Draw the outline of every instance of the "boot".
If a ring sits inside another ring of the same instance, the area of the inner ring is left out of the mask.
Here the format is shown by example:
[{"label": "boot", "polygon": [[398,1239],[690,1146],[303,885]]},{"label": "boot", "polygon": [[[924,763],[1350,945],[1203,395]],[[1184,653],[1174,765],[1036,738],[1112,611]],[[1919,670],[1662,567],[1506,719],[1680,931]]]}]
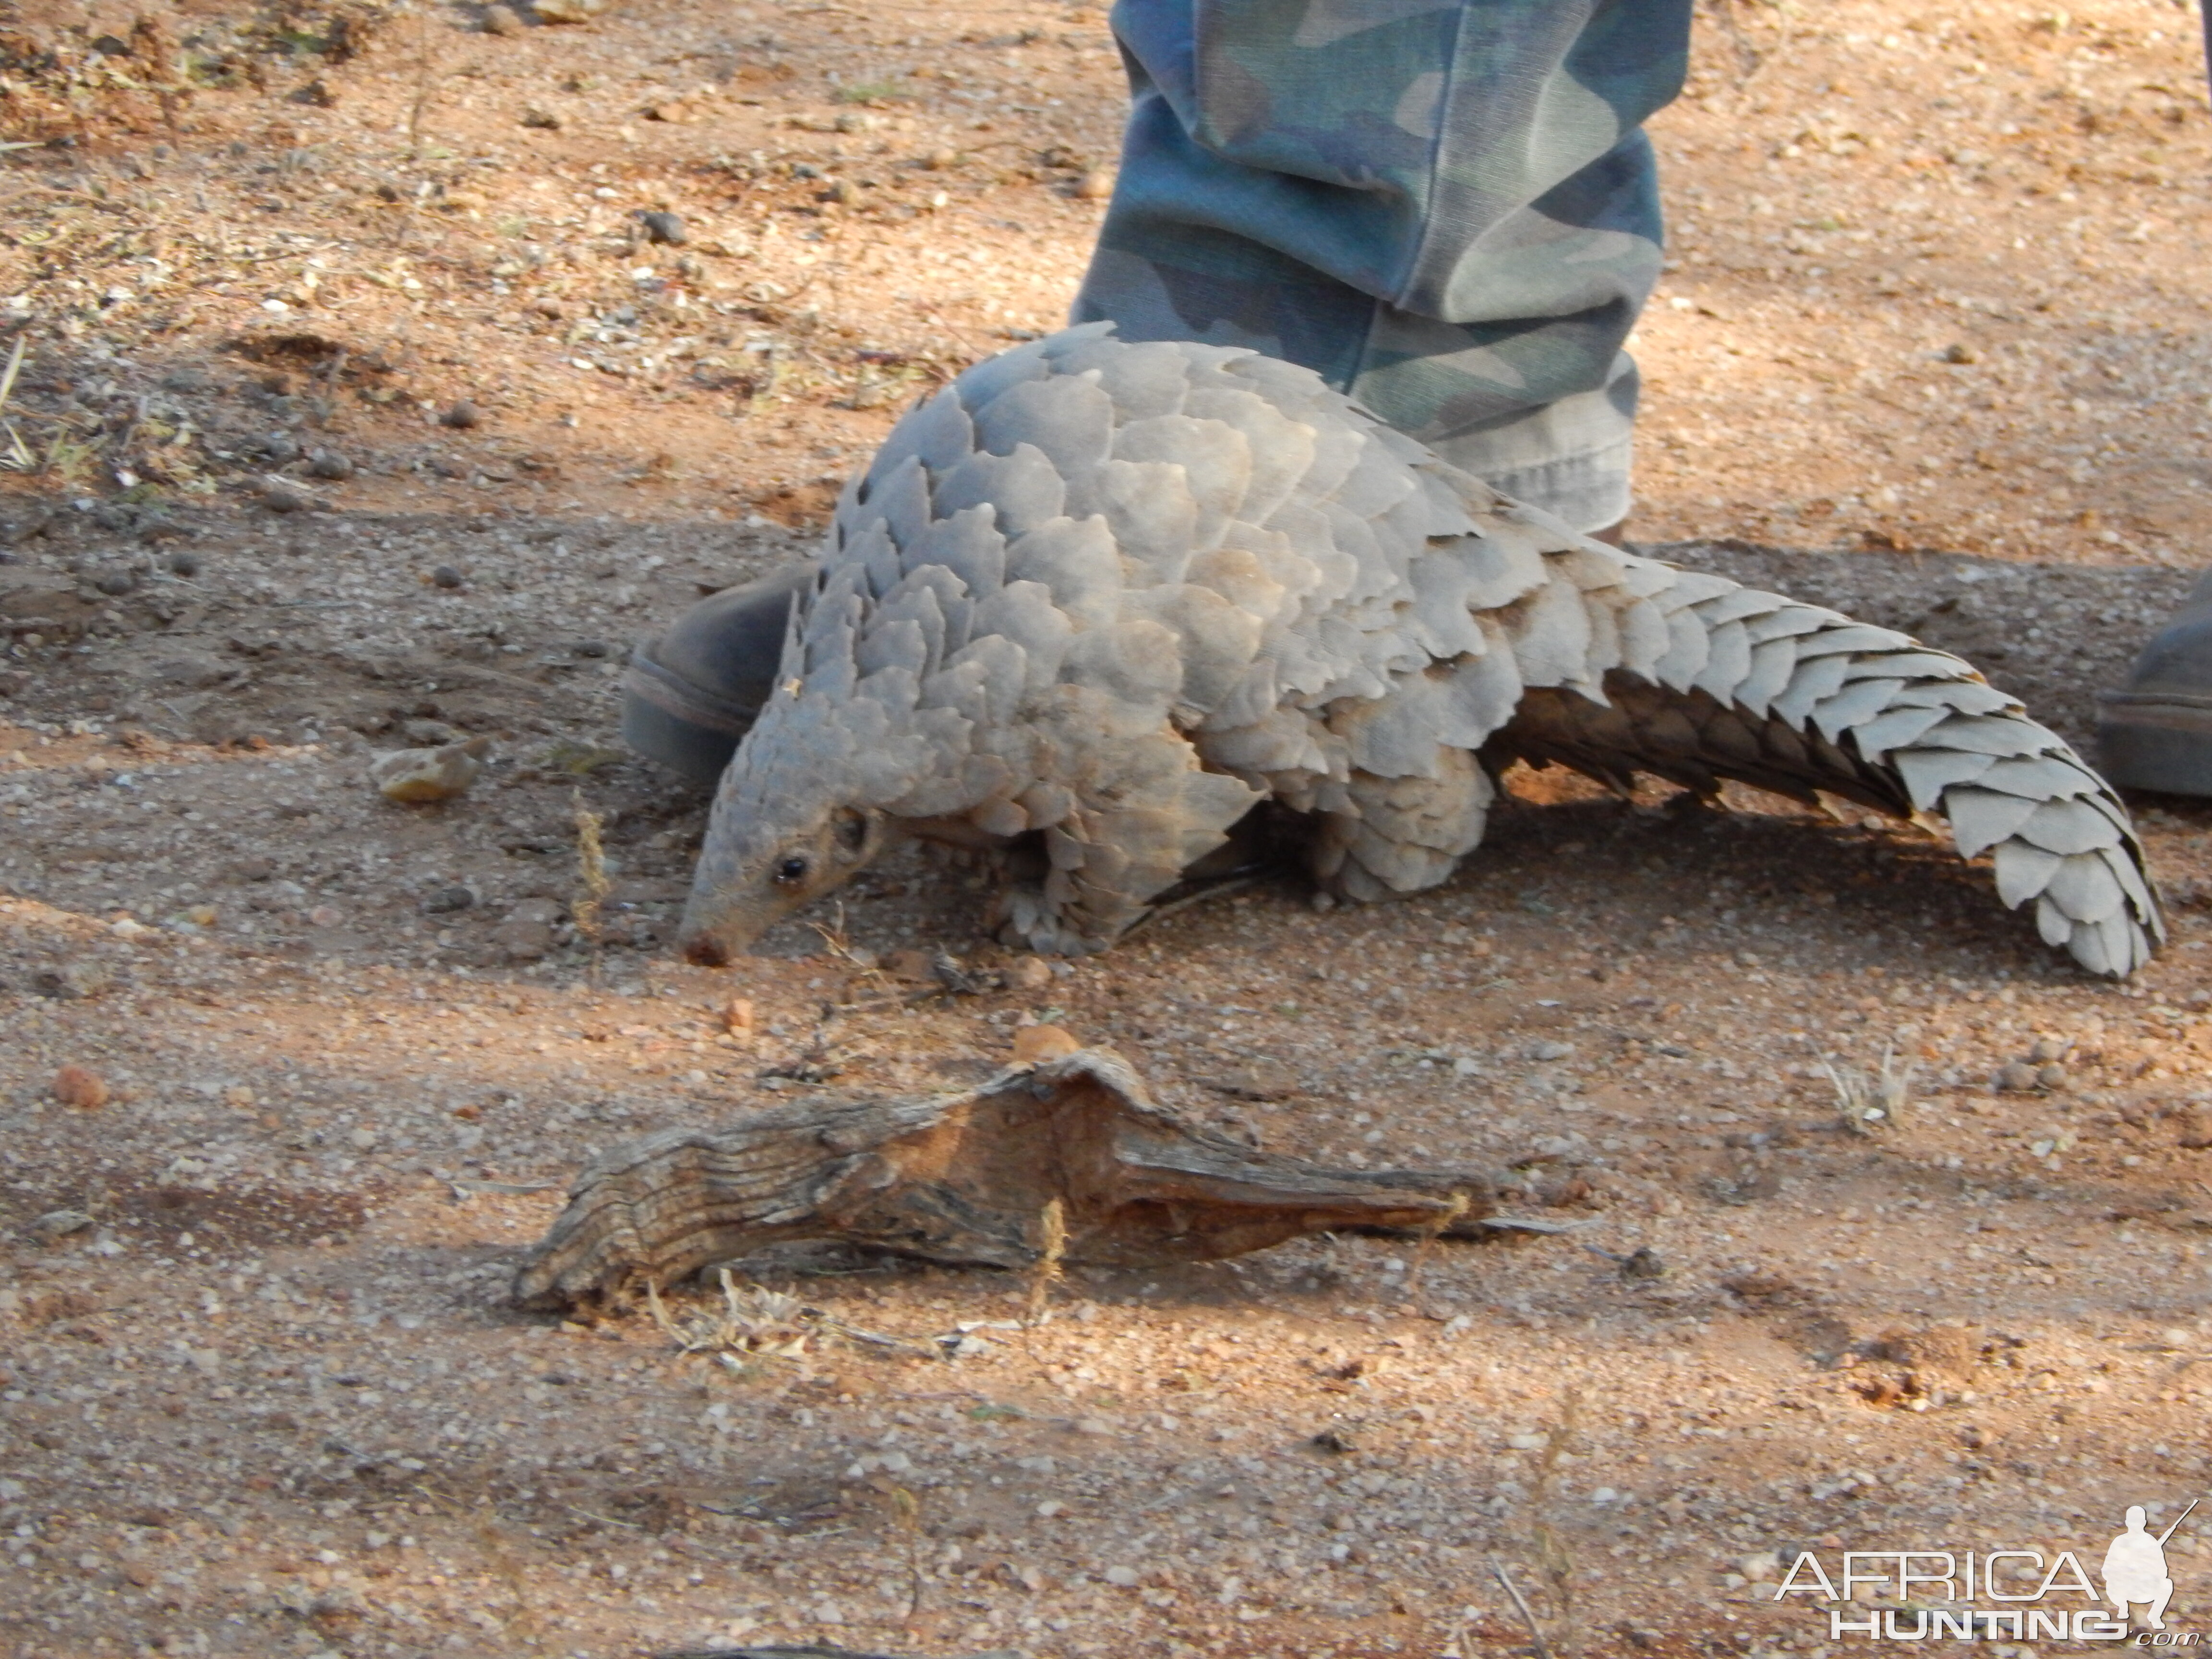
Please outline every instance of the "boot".
[{"label": "boot", "polygon": [[719,592],[687,609],[664,634],[635,647],[624,678],[622,737],[634,750],[702,784],[714,786],[774,689],[792,604],[818,568],[811,561],[791,564],[756,580]]},{"label": "boot", "polygon": [[2136,660],[2124,690],[2100,692],[2097,742],[2100,766],[2108,781],[2123,788],[2212,797],[2212,574],[2200,580],[2172,621],[2151,640]]}]

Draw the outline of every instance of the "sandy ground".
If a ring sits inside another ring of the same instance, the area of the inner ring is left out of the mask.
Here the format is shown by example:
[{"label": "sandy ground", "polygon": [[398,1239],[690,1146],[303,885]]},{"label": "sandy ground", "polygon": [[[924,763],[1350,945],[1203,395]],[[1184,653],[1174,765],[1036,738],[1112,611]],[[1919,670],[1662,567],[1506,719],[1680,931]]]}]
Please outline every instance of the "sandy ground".
[{"label": "sandy ground", "polygon": [[[584,26],[486,33],[480,11],[269,15],[24,7],[1,24],[0,166],[0,313],[29,344],[4,413],[21,443],[0,512],[0,1652],[611,1656],[778,1638],[902,1655],[1470,1656],[1531,1650],[1492,1563],[1505,1562],[1556,1654],[1845,1654],[1814,1604],[1759,1595],[1799,1549],[2075,1550],[2093,1570],[2130,1502],[2162,1527],[2207,1486],[2212,1224],[2212,813],[2141,802],[2175,939],[2134,986],[2083,981],[1933,840],[1743,798],[1716,813],[1529,775],[1461,878],[1401,906],[1317,915],[1287,881],[1179,913],[1036,990],[886,1005],[879,963],[942,945],[989,975],[971,875],[912,855],[847,893],[844,956],[799,925],[731,973],[684,967],[665,948],[703,817],[701,799],[613,746],[620,654],[694,597],[801,551],[835,485],[913,394],[1061,313],[1110,177],[1120,92],[1101,13],[1033,7],[896,8],[631,6]],[[2208,118],[2191,13],[2148,2],[2077,9],[1734,6],[1705,19],[1692,92],[1658,123],[1677,242],[1637,347],[1648,379],[1638,536],[1965,652],[2072,737],[2200,562]],[[645,1316],[568,1323],[510,1310],[505,1284],[590,1150],[804,1093],[787,1073],[830,1060],[850,1093],[954,1087],[989,1073],[1037,1020],[1131,1055],[1168,1103],[1271,1147],[1344,1162],[1481,1166],[1572,1233],[1428,1252],[1344,1237],[1180,1273],[1075,1274],[1033,1331],[1014,1278],[827,1256],[753,1267],[842,1322],[925,1343],[969,1331],[951,1360],[814,1334],[797,1354],[688,1358]],[[363,779],[370,754],[455,732],[493,738],[485,779],[447,806],[392,807]],[[1887,1052],[1915,1069],[1908,1105],[1870,1135],[1843,1127],[1824,1062],[1870,1071]],[[577,932],[576,812],[602,820],[614,884],[595,940]],[[2212,1556],[2191,1519],[2169,1544],[2177,1631],[2212,1618]],[[1255,1054],[1283,1069],[1276,1100],[1235,1092]],[[682,246],[650,243],[643,212],[680,215]],[[55,1085],[71,1065],[103,1080],[99,1105]]]}]

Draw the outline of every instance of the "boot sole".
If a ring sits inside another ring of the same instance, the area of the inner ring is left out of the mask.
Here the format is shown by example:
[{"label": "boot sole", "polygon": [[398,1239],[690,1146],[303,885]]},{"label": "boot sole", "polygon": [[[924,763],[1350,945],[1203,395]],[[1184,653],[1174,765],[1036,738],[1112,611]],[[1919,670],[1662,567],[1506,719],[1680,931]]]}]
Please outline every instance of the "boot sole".
[{"label": "boot sole", "polygon": [[2109,781],[2122,788],[2192,796],[2212,796],[2212,697],[2199,699],[2183,694],[2150,694],[2107,691],[2100,693],[2097,744],[2100,769]]},{"label": "boot sole", "polygon": [[621,736],[631,748],[687,778],[710,787],[716,783],[759,711],[723,700],[667,670],[653,657],[650,643],[635,648],[624,674]]}]

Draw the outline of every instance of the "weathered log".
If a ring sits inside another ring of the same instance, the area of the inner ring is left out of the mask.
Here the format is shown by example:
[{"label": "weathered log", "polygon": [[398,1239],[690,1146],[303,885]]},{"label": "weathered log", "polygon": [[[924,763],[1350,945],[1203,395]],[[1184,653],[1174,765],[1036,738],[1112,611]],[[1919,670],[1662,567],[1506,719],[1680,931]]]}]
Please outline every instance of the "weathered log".
[{"label": "weathered log", "polygon": [[1111,1049],[1089,1048],[1037,1066],[1011,1068],[967,1093],[854,1102],[814,1098],[777,1108],[717,1130],[667,1129],[600,1154],[577,1176],[566,1208],[517,1273],[513,1295],[525,1307],[548,1308],[609,1297],[642,1282],[666,1284],[779,1242],[830,1239],[946,1263],[1024,1269],[1040,1260],[1042,1212],[1060,1200],[1069,1263],[1134,1267],[1234,1256],[1316,1231],[1387,1230],[1480,1237],[1492,1207],[1492,1182],[1474,1172],[1345,1170],[1257,1151],[1190,1122],[1154,1102],[1129,1062]]}]

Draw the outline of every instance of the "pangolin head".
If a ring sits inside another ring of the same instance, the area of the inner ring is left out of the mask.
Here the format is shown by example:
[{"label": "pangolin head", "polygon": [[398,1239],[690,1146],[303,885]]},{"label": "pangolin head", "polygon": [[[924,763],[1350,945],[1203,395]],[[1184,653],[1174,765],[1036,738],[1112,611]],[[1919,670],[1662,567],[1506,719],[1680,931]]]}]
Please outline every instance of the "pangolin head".
[{"label": "pangolin head", "polygon": [[718,799],[681,927],[682,952],[691,963],[720,967],[750,947],[768,928],[807,903],[836,889],[879,854],[890,837],[891,821],[880,811],[842,805],[808,808],[789,800],[781,801],[773,815],[740,817],[726,812],[726,797]]},{"label": "pangolin head", "polygon": [[[840,886],[878,856],[899,833],[900,819],[884,809],[907,787],[908,767],[922,763],[913,744],[889,741],[874,700],[852,697],[844,678],[825,670],[814,683],[794,672],[778,687],[725,772],[714,800],[679,934],[683,953],[694,963],[715,967],[746,950],[778,921]],[[787,652],[786,668],[800,667],[796,646]]]}]

